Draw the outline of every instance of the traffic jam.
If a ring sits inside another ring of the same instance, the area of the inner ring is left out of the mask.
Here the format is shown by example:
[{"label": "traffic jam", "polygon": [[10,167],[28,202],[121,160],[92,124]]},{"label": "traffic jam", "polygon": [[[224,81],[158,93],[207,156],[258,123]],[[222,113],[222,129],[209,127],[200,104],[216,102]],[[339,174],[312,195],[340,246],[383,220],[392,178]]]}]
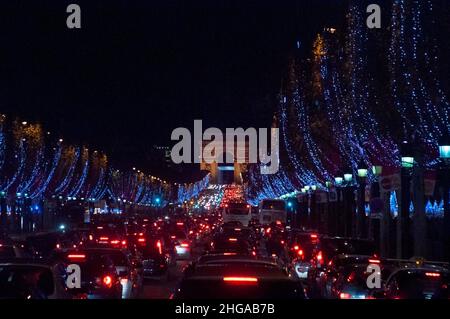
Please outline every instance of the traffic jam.
[{"label": "traffic jam", "polygon": [[20,238],[2,238],[0,242],[0,298],[7,299],[217,299],[449,299],[449,284],[450,278],[448,264],[419,259],[401,260],[380,258],[373,241],[327,236],[309,229],[291,227],[286,220],[286,201],[277,199],[262,201],[258,207],[251,207],[238,196],[227,196],[226,192],[217,208],[201,211],[176,208],[162,216],[95,215],[90,224],[81,226],[64,226],[54,232],[39,233]]}]

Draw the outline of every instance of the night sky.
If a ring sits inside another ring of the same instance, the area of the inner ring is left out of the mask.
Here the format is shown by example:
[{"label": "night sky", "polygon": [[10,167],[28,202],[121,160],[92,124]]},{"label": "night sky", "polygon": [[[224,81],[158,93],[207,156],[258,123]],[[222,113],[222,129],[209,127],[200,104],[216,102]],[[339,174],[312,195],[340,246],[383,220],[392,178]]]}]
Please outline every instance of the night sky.
[{"label": "night sky", "polygon": [[[314,35],[325,27],[342,23],[345,17],[345,1],[320,0],[302,1],[142,1],[92,0],[18,1],[3,1],[0,6],[0,111],[32,121],[40,121],[47,128],[74,143],[84,143],[107,152],[111,159],[125,165],[134,164],[144,168],[143,155],[155,144],[169,145],[171,131],[178,126],[193,127],[193,119],[204,119],[204,126],[231,127],[269,127],[282,77],[286,72],[288,58],[296,46],[297,40],[301,41],[301,54],[309,52]],[[69,30],[66,26],[66,6],[71,3],[80,4],[82,12],[82,30]]]}]

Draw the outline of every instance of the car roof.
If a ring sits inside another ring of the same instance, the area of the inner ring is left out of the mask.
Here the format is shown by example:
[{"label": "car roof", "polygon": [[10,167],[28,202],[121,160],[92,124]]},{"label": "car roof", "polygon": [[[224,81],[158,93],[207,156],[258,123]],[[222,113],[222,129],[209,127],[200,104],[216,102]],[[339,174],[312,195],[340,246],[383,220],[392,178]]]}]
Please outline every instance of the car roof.
[{"label": "car roof", "polygon": [[222,262],[225,263],[241,263],[243,262],[248,263],[261,264],[277,266],[278,265],[273,259],[262,257],[264,258],[258,257],[250,257],[247,255],[242,255],[238,254],[234,255],[225,255],[228,253],[212,253],[214,254],[209,254],[201,256],[198,260],[199,263],[206,263],[212,261],[216,263]]},{"label": "car roof", "polygon": [[12,258],[0,258],[0,266],[11,265],[28,265],[46,267],[52,267],[56,263],[52,260],[47,259],[43,259],[23,258],[14,257]]},{"label": "car roof", "polygon": [[282,280],[291,279],[283,271],[282,269],[272,264],[256,263],[242,261],[238,263],[209,264],[201,264],[194,267],[193,272],[187,277],[190,279],[214,280],[221,279],[228,276],[249,276],[256,277],[260,279],[277,279]]}]

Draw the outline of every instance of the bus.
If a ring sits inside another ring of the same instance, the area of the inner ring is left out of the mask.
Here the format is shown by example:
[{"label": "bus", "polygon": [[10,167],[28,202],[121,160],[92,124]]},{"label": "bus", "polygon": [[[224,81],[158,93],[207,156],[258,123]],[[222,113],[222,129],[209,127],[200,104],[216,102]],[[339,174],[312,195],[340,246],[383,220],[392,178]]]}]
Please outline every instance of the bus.
[{"label": "bus", "polygon": [[274,199],[265,199],[260,202],[259,207],[259,221],[261,225],[266,225],[270,224],[274,222],[280,222],[285,224],[287,220],[287,214],[286,203],[284,200]]},{"label": "bus", "polygon": [[239,203],[230,203],[226,204],[223,210],[223,223],[238,221],[236,222],[240,222],[243,226],[247,227],[251,219],[251,207],[247,203],[241,202],[237,202]]}]

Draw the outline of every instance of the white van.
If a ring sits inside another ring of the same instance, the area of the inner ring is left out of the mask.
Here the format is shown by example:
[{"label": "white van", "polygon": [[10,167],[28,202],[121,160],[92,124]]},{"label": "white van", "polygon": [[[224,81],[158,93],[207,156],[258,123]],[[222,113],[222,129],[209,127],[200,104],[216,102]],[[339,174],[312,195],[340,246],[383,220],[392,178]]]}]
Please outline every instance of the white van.
[{"label": "white van", "polygon": [[265,199],[260,202],[259,207],[259,221],[261,225],[267,225],[274,222],[278,221],[285,224],[287,220],[287,214],[286,203],[284,200],[274,199]]}]

